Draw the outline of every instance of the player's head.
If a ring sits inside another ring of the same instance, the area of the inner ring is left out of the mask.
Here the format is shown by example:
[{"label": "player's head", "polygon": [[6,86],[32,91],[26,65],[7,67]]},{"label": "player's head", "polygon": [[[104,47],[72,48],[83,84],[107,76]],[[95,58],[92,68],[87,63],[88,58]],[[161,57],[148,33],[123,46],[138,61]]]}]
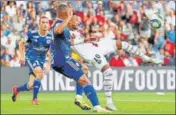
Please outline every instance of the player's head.
[{"label": "player's head", "polygon": [[68,24],[69,28],[72,30],[77,29],[78,26],[80,22],[79,17],[75,15],[74,14]]},{"label": "player's head", "polygon": [[67,16],[68,6],[65,4],[61,4],[57,7],[57,11],[56,11],[57,13],[57,17],[64,20],[69,16]]},{"label": "player's head", "polygon": [[49,19],[45,16],[41,16],[39,22],[39,28],[43,31],[48,31],[49,29]]}]

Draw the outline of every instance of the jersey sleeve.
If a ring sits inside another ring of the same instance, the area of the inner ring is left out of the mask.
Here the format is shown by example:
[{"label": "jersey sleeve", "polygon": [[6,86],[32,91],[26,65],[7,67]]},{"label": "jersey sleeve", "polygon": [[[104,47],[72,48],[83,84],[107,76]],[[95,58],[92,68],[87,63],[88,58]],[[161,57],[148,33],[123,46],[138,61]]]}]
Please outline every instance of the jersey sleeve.
[{"label": "jersey sleeve", "polygon": [[63,32],[67,30],[65,28],[61,34],[55,33],[56,28],[63,22],[62,20],[59,20],[55,21],[55,22],[53,26],[53,31],[54,35],[63,35],[65,33]]},{"label": "jersey sleeve", "polygon": [[29,32],[28,30],[26,38],[23,40],[26,42],[30,42],[32,38],[32,34],[30,30]]}]

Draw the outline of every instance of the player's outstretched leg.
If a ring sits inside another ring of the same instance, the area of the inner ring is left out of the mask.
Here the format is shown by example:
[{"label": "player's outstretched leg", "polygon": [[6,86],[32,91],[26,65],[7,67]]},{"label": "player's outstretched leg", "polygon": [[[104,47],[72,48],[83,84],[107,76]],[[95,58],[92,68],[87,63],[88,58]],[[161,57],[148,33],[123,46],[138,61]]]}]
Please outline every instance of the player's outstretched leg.
[{"label": "player's outstretched leg", "polygon": [[74,103],[83,110],[90,110],[91,108],[84,100],[82,96],[83,92],[83,88],[80,84],[76,83],[76,93],[75,102]]},{"label": "player's outstretched leg", "polygon": [[101,72],[102,71],[104,78],[103,84],[106,98],[106,109],[114,111],[118,110],[117,109],[114,104],[113,102],[112,95],[113,80],[113,72],[111,68],[108,66],[110,65],[106,65],[102,68]]},{"label": "player's outstretched leg", "polygon": [[91,84],[90,83],[90,82],[86,76],[87,75],[82,75],[84,76],[81,76],[79,80],[76,82],[79,83],[82,87],[83,85],[84,91],[87,97],[91,102],[93,106],[94,112],[111,112],[103,108],[99,105],[99,101],[95,90]]},{"label": "player's outstretched leg", "polygon": [[28,86],[28,83],[25,83],[25,84],[18,87],[17,85],[12,87],[12,91],[13,93],[12,97],[12,101],[15,102],[17,98],[17,94],[18,96],[19,92],[24,91],[29,91],[30,90]]},{"label": "player's outstretched leg", "polygon": [[144,61],[149,62],[156,64],[163,64],[163,62],[164,61],[153,58],[149,57],[142,52],[139,48],[132,45],[124,41],[121,42],[120,40],[120,43],[118,39],[117,41],[116,44],[117,42],[117,47],[119,47],[119,46],[124,50],[128,52],[138,56],[142,58]]},{"label": "player's outstretched leg", "polygon": [[[78,83],[76,83],[76,93],[75,102],[74,103],[83,110],[89,110],[92,108],[89,106],[90,105],[86,103],[83,98],[82,95],[84,91],[83,92],[83,87]],[[84,73],[84,74],[88,75],[88,67],[84,64],[82,64],[82,69]]]},{"label": "player's outstretched leg", "polygon": [[25,91],[29,91],[33,88],[33,84],[35,77],[34,78],[33,74],[31,74],[29,80],[29,82],[24,84],[25,85],[17,86],[13,86],[12,90],[13,94],[12,97],[12,101],[15,102],[17,98],[17,96],[19,93],[20,92]]}]

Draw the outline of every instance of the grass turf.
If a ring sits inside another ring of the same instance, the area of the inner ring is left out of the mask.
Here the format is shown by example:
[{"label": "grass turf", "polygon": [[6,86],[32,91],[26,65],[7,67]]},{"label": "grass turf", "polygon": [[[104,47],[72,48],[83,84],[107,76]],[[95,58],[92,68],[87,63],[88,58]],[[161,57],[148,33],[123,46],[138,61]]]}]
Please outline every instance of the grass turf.
[{"label": "grass turf", "polygon": [[[18,99],[14,104],[11,99],[11,94],[1,94],[1,113],[4,114],[89,114],[93,113],[93,108],[89,111],[84,111],[82,110],[78,107],[74,105],[74,100],[75,94],[73,93],[63,93],[60,92],[56,93],[40,93],[39,95],[39,99],[40,105],[32,105],[31,102],[32,94],[30,93],[21,93],[18,98]],[[168,92],[163,95],[157,95],[155,92],[151,93],[124,93],[114,92],[113,95],[114,100],[117,107],[118,107],[118,111],[115,111],[111,113],[114,114],[175,114],[175,93],[173,92]],[[102,93],[98,92],[98,95],[100,103],[104,108],[105,105],[105,100],[104,93]],[[85,98],[89,104],[90,104],[88,100]]]}]

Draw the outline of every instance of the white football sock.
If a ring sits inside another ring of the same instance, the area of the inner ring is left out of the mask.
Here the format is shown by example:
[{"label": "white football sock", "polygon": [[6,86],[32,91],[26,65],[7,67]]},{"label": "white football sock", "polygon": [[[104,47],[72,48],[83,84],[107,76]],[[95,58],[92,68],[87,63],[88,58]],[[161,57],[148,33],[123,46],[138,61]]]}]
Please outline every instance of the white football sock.
[{"label": "white football sock", "polygon": [[137,46],[134,46],[124,41],[122,41],[122,49],[128,52],[138,56],[140,57],[145,61],[150,61],[150,57],[149,57],[142,52]]},{"label": "white football sock", "polygon": [[99,105],[97,105],[92,108],[95,110],[100,109],[102,107]]},{"label": "white football sock", "polygon": [[106,99],[106,103],[108,104],[112,104],[113,102],[112,97],[112,93],[113,79],[113,72],[111,68],[109,68],[103,72],[104,78],[104,88]]},{"label": "white football sock", "polygon": [[78,98],[82,99],[82,95],[78,95],[77,93],[76,98]]}]

